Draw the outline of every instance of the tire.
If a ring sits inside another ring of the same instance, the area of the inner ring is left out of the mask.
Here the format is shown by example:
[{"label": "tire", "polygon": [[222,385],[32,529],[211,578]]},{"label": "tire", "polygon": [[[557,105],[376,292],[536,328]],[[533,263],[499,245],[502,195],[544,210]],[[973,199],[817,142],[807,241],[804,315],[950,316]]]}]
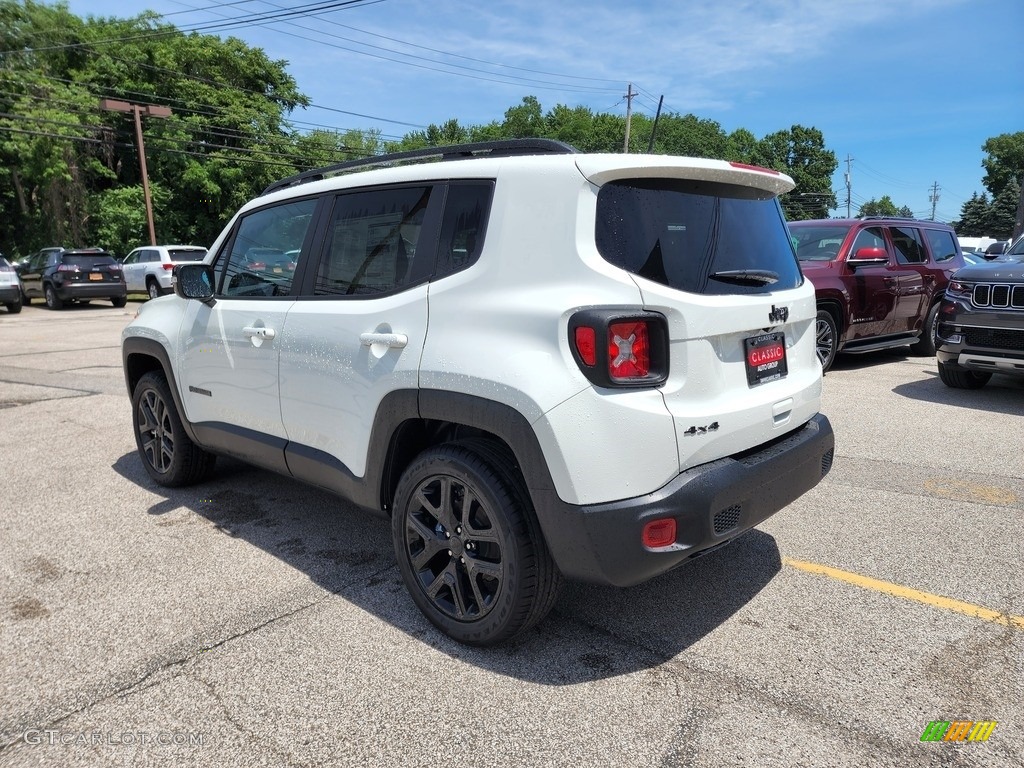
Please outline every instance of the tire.
[{"label": "tire", "polygon": [[466,444],[446,444],[425,450],[404,472],[398,484],[392,515],[392,536],[399,569],[414,602],[428,620],[449,637],[468,645],[487,646],[507,641],[530,629],[548,613],[554,603],[561,577],[545,545],[525,488],[493,450]]},{"label": "tire", "polygon": [[974,371],[966,369],[954,364],[944,364],[938,363],[938,369],[939,377],[946,386],[959,389],[978,389],[984,386],[991,378],[991,373]]},{"label": "tire", "polygon": [[147,281],[147,293],[150,299],[154,299],[159,297],[163,294],[160,287],[156,280],[150,279],[152,280]]},{"label": "tire", "polygon": [[208,478],[214,468],[216,457],[193,443],[184,430],[166,379],[161,372],[151,371],[143,376],[136,386],[132,397],[133,427],[138,451],[143,464],[151,478],[162,486],[175,487],[194,484]]},{"label": "tire", "polygon": [[114,308],[122,308],[126,306],[127,302],[127,297],[115,297],[110,299],[110,300]]},{"label": "tire", "polygon": [[17,314],[21,312],[22,306],[22,300],[20,296],[13,302],[7,303],[6,302],[5,306],[7,310],[10,314]]},{"label": "tire", "polygon": [[822,373],[826,372],[832,367],[837,353],[838,339],[838,332],[835,320],[829,311],[823,310],[818,310],[816,319],[815,334],[815,347],[816,355],[822,367]]},{"label": "tire", "polygon": [[927,313],[921,335],[918,341],[910,346],[912,354],[919,356],[934,356],[936,351],[937,318],[939,307],[939,303],[935,303]]},{"label": "tire", "polygon": [[44,297],[47,307],[52,310],[61,310],[64,306],[64,302],[56,293],[51,284],[47,284],[44,288]]}]

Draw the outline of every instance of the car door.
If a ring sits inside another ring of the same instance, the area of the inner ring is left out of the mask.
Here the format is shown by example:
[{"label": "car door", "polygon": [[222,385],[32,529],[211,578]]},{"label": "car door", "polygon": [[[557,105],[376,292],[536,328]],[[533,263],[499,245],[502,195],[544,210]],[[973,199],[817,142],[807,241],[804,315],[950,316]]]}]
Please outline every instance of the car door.
[{"label": "car door", "polygon": [[928,263],[928,258],[920,229],[916,227],[892,225],[888,229],[899,271],[899,294],[893,326],[896,333],[910,332],[917,328],[928,309],[928,300],[935,286],[935,277]]},{"label": "car door", "polygon": [[343,491],[347,479],[364,477],[370,435],[378,409],[390,392],[417,390],[419,363],[427,328],[427,282],[433,268],[438,214],[444,187],[423,184],[342,193],[333,198],[324,230],[323,245],[317,269],[308,271],[303,291],[289,311],[281,341],[281,413],[289,440],[288,463],[295,476]]},{"label": "car door", "polygon": [[[863,228],[858,232],[843,264],[846,273],[851,315],[848,341],[895,333],[898,303],[900,299],[900,278],[904,271],[895,260],[883,226]],[[881,249],[885,252],[886,263],[855,265],[851,263],[864,248]]]},{"label": "car door", "polygon": [[181,372],[180,392],[187,418],[194,424],[199,441],[207,447],[232,454],[252,463],[286,471],[283,450],[286,437],[281,417],[278,379],[279,359],[285,319],[292,304],[293,273],[273,274],[248,270],[246,255],[253,247],[272,247],[308,253],[318,200],[312,197],[267,206],[241,216],[213,264],[219,280],[213,301],[189,301],[180,333],[182,344],[176,369]]},{"label": "car door", "polygon": [[122,270],[126,283],[126,288],[129,293],[135,293],[145,291],[144,281],[145,265],[142,261],[145,251],[142,249],[135,249],[126,257],[122,263]]}]

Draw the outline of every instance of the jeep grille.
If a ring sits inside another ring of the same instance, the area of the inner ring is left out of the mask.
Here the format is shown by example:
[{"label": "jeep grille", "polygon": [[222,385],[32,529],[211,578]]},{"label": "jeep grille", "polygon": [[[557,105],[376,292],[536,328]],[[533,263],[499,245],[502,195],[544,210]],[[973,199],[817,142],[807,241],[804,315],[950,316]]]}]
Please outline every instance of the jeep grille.
[{"label": "jeep grille", "polygon": [[976,328],[965,328],[964,336],[966,345],[973,347],[978,347],[1009,350],[1024,351],[1024,330]]},{"label": "jeep grille", "polygon": [[994,284],[977,284],[974,289],[972,297],[973,305],[980,308],[995,308],[1024,309],[1024,285]]}]

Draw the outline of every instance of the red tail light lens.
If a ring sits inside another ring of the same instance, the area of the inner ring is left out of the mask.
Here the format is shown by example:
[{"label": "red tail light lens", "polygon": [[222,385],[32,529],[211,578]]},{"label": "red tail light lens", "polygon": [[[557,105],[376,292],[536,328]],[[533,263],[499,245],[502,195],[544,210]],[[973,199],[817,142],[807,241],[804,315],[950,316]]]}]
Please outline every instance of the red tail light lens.
[{"label": "red tail light lens", "polygon": [[661,548],[669,546],[675,543],[676,537],[676,522],[674,518],[663,518],[661,519],[653,520],[646,523],[643,529],[641,538],[643,546],[650,548]]},{"label": "red tail light lens", "polygon": [[162,266],[166,271],[170,271],[174,269],[175,264],[173,263],[163,263]]},{"label": "red tail light lens", "polygon": [[590,327],[577,327],[574,334],[577,353],[584,364],[589,367],[594,367],[597,362],[597,351],[596,332],[594,328]]},{"label": "red tail light lens", "polygon": [[58,272],[80,272],[78,265],[73,264],[62,263],[57,269]]},{"label": "red tail light lens", "polygon": [[646,319],[637,321],[614,322],[609,325],[608,334],[608,374],[614,382],[647,377],[650,372],[650,336]]}]

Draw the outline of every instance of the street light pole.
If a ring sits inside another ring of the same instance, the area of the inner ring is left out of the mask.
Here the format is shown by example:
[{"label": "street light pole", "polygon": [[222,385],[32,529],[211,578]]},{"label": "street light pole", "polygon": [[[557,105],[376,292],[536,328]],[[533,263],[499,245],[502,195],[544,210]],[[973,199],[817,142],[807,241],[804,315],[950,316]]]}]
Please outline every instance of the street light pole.
[{"label": "street light pole", "polygon": [[150,117],[166,118],[172,115],[170,108],[156,105],[147,105],[130,103],[112,99],[101,99],[99,105],[101,110],[128,113],[133,113],[136,131],[136,140],[138,151],[151,246],[157,243],[150,191],[149,187],[141,120],[143,114]]}]

